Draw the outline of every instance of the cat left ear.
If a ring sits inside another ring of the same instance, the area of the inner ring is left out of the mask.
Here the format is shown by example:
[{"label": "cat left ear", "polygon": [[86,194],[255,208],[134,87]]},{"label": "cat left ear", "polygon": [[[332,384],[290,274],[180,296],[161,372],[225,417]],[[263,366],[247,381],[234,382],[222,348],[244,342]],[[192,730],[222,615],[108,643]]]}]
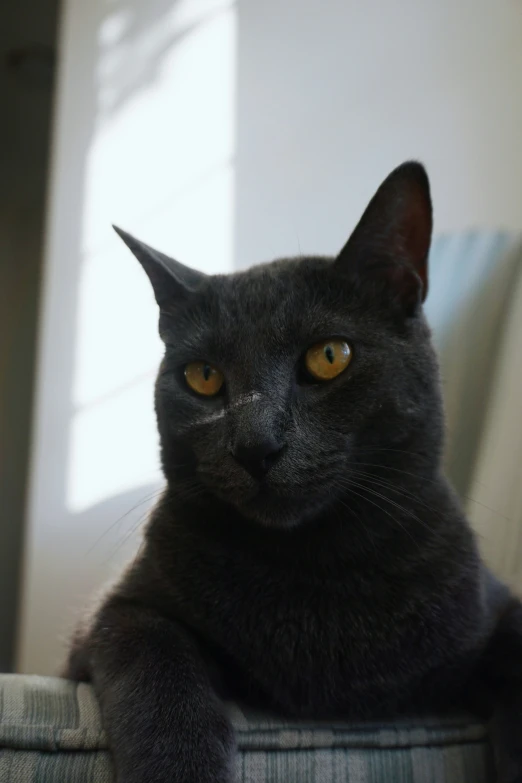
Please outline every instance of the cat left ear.
[{"label": "cat left ear", "polygon": [[394,170],[379,187],[351,236],[335,262],[336,267],[356,272],[360,276],[372,276],[381,278],[391,289],[407,310],[413,310],[418,303],[426,298],[428,287],[428,259],[432,230],[432,208],[428,176],[423,166],[416,162],[406,162]]},{"label": "cat left ear", "polygon": [[160,307],[195,291],[206,275],[188,267],[147,245],[116,226],[112,226],[114,229],[140,262],[152,285],[157,303]]}]

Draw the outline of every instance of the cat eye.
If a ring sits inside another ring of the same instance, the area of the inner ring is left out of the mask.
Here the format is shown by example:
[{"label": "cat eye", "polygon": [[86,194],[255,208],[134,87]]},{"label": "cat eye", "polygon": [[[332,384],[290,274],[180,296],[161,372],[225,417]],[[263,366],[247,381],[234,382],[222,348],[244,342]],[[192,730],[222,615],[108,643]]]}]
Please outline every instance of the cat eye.
[{"label": "cat eye", "polygon": [[305,363],[306,369],[313,379],[320,381],[328,381],[333,379],[340,375],[348,366],[352,358],[352,352],[350,346],[346,341],[339,339],[331,339],[312,346],[305,354]]},{"label": "cat eye", "polygon": [[203,362],[194,362],[186,365],[184,371],[185,378],[188,386],[195,392],[200,395],[210,397],[217,395],[223,387],[224,381],[224,377],[220,370],[210,364]]}]

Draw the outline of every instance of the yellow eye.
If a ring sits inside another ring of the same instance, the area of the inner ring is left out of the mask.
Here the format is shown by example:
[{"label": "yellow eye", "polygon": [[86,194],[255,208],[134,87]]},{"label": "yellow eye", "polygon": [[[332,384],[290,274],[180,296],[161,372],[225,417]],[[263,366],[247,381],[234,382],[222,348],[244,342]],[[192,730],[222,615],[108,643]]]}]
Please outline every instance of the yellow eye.
[{"label": "yellow eye", "polygon": [[218,369],[207,363],[203,362],[193,362],[185,366],[184,372],[186,381],[189,387],[198,394],[205,396],[215,396],[222,388],[224,381],[223,375]]},{"label": "yellow eye", "polygon": [[333,379],[342,373],[346,368],[350,362],[352,357],[352,352],[347,342],[339,339],[331,339],[313,346],[308,350],[305,356],[305,364],[308,371],[314,379],[322,381],[328,381]]}]

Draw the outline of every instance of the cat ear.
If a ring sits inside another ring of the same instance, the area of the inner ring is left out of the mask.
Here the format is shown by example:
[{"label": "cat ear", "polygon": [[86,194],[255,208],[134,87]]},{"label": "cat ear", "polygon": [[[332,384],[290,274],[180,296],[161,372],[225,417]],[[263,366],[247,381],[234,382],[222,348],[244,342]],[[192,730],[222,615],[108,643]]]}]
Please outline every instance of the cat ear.
[{"label": "cat ear", "polygon": [[354,272],[361,276],[371,275],[382,279],[393,291],[406,309],[413,310],[419,301],[425,301],[428,289],[428,258],[432,229],[432,210],[429,181],[424,167],[418,162],[405,162],[393,171],[383,182],[372,199],[357,226],[335,262],[336,267]]},{"label": "cat ear", "polygon": [[151,282],[156,300],[160,307],[168,302],[194,291],[206,276],[202,273],[192,269],[182,264],[147,245],[116,226],[112,226],[140,262]]}]

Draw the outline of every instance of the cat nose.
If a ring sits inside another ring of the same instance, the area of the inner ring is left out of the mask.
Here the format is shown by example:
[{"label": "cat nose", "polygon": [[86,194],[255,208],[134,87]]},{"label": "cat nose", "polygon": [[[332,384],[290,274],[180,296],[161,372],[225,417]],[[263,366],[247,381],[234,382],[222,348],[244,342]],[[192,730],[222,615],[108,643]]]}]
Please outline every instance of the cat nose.
[{"label": "cat nose", "polygon": [[262,478],[279,458],[283,451],[285,445],[271,438],[268,438],[254,443],[236,445],[232,453],[237,462],[243,467],[255,478]]}]

